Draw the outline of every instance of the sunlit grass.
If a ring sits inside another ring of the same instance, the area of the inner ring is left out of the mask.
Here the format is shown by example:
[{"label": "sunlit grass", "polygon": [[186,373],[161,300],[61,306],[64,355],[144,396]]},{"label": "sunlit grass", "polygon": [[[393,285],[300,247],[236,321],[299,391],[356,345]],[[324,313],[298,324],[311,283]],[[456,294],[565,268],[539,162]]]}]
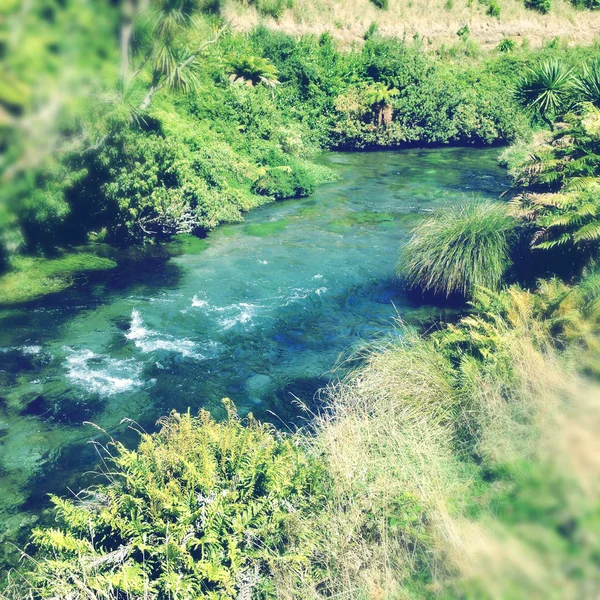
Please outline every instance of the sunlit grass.
[{"label": "sunlit grass", "polygon": [[[592,447],[599,431],[598,386],[579,377],[571,362],[553,348],[550,323],[539,318],[534,311],[535,295],[515,287],[496,299],[497,308],[488,310],[485,297],[479,300],[477,312],[452,327],[429,338],[410,336],[375,350],[352,376],[329,391],[313,443],[332,476],[332,497],[320,551],[329,558],[331,586],[340,596],[389,598],[428,597],[432,589],[448,598],[579,598],[599,583],[592,556],[598,542],[591,532],[600,527],[597,510],[600,464]],[[471,343],[482,351],[465,352],[463,343]],[[561,529],[566,522],[571,529],[566,533]]]}]

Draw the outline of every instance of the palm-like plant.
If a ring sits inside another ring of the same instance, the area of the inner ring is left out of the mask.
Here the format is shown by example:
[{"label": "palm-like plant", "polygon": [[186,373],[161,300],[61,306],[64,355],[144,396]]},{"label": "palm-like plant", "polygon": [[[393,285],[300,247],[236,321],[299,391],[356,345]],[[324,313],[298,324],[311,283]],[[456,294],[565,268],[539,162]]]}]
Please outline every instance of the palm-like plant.
[{"label": "palm-like plant", "polygon": [[582,74],[574,80],[574,86],[582,102],[588,102],[600,108],[600,59],[597,59],[592,62],[584,65],[582,70]]},{"label": "palm-like plant", "polygon": [[253,87],[261,84],[273,88],[279,83],[277,68],[266,58],[248,55],[232,57],[229,61],[228,69],[230,82]]},{"label": "palm-like plant", "polygon": [[391,88],[386,84],[380,82],[376,82],[368,87],[365,91],[365,100],[377,116],[377,122],[378,126],[384,125],[387,126],[392,121],[393,111],[391,104],[391,99],[399,93],[396,88]]},{"label": "palm-like plant", "polygon": [[182,41],[184,37],[194,26],[193,12],[196,8],[196,0],[160,0],[157,6],[146,14],[146,36],[143,35],[144,28],[142,23],[139,29],[143,50],[140,54],[137,69],[129,80],[133,83],[147,65],[151,66],[151,82],[139,107],[140,112],[146,110],[157,92],[164,87],[186,91],[194,90],[198,84],[196,62],[199,55],[207,46],[216,43],[226,28],[219,29],[214,39],[204,42],[194,49],[189,49]]},{"label": "palm-like plant", "polygon": [[536,114],[549,125],[553,131],[553,119],[568,107],[575,80],[571,69],[566,67],[563,63],[557,60],[550,60],[536,67],[530,68],[528,73],[518,82],[516,89],[516,98],[526,109]]}]

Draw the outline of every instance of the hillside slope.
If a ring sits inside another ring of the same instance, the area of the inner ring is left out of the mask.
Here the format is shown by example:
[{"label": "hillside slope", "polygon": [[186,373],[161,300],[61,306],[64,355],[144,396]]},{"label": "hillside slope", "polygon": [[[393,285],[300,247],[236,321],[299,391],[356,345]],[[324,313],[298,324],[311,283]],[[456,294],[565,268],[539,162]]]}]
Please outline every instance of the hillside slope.
[{"label": "hillside slope", "polygon": [[589,44],[600,38],[600,11],[578,10],[565,0],[554,0],[548,15],[527,9],[521,0],[499,0],[500,14],[497,18],[487,14],[489,3],[480,1],[466,0],[390,0],[388,10],[379,9],[369,0],[295,0],[292,7],[284,11],[279,19],[261,17],[253,6],[241,4],[238,0],[226,0],[223,12],[235,28],[243,31],[250,30],[260,22],[264,22],[270,27],[291,34],[322,33],[328,31],[335,38],[349,45],[361,41],[365,32],[371,23],[376,23],[382,34],[410,38],[417,34],[424,37],[428,44],[436,48],[443,43],[456,41],[456,31],[467,23],[471,31],[471,37],[483,46],[493,46],[506,37],[519,41],[527,38],[533,47],[540,46],[558,36],[572,44]]}]

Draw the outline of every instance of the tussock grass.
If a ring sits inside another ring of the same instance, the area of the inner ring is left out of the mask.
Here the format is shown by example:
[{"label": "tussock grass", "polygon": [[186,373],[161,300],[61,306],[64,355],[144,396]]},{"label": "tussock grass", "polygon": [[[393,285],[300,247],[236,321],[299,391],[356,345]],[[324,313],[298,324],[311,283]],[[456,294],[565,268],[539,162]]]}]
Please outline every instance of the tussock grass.
[{"label": "tussock grass", "polygon": [[458,205],[449,206],[438,211],[415,228],[409,241],[403,249],[397,272],[409,288],[444,296],[459,294],[469,298],[477,286],[498,289],[511,262],[509,254],[509,237],[515,226],[515,220],[509,217],[503,204],[487,201],[470,200]]},{"label": "tussock grass", "polygon": [[[324,459],[333,481],[332,500],[320,526],[325,528],[320,549],[328,560],[329,590],[343,598],[405,598],[413,597],[510,598],[515,597],[580,598],[600,584],[592,556],[600,544],[598,511],[600,456],[594,441],[600,432],[600,392],[598,386],[580,378],[569,361],[555,350],[553,323],[540,318],[537,295],[513,287],[500,296],[488,293],[476,299],[474,315],[428,339],[414,336],[372,352],[363,368],[326,393],[328,410],[319,418],[314,448]],[[305,597],[323,598],[312,589]],[[574,530],[562,534],[566,522]]]},{"label": "tussock grass", "polygon": [[366,366],[340,384],[327,391],[326,400],[330,409],[319,418],[315,448],[325,458],[333,483],[330,512],[323,522],[327,524],[323,552],[330,559],[329,569],[332,591],[348,598],[390,598],[403,597],[414,573],[444,571],[441,555],[436,550],[431,520],[432,515],[447,515],[448,490],[461,486],[460,467],[453,453],[453,430],[451,423],[457,411],[457,403],[452,386],[450,365],[431,343],[414,337],[398,345],[394,344],[369,356]]}]

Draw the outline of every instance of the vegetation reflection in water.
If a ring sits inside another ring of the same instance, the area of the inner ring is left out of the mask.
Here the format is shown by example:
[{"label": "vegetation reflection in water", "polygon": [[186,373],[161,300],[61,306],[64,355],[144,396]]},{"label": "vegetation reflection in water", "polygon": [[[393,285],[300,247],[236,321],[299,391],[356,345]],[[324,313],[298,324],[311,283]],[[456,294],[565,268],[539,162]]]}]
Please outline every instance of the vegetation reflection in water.
[{"label": "vegetation reflection in water", "polygon": [[264,207],[248,215],[244,224],[224,226],[210,235],[208,242],[187,246],[179,242],[185,253],[167,262],[153,261],[133,273],[121,273],[23,309],[0,312],[2,400],[0,407],[0,507],[5,539],[12,539],[21,527],[26,532],[39,516],[48,492],[66,493],[70,478],[89,469],[97,459],[92,445],[84,443],[98,432],[81,424],[90,420],[120,439],[128,437],[124,416],[151,430],[157,418],[171,410],[206,407],[220,417],[222,397],[231,397],[242,413],[249,411],[263,419],[290,424],[299,414],[294,398],[310,402],[316,390],[326,384],[339,360],[362,345],[391,332],[394,318],[419,326],[435,320],[443,309],[417,305],[400,291],[394,275],[399,245],[416,220],[436,207],[469,194],[496,198],[506,186],[505,174],[496,165],[496,150],[447,149],[326,155],[323,160],[340,175],[338,182],[321,187],[313,197]]}]

